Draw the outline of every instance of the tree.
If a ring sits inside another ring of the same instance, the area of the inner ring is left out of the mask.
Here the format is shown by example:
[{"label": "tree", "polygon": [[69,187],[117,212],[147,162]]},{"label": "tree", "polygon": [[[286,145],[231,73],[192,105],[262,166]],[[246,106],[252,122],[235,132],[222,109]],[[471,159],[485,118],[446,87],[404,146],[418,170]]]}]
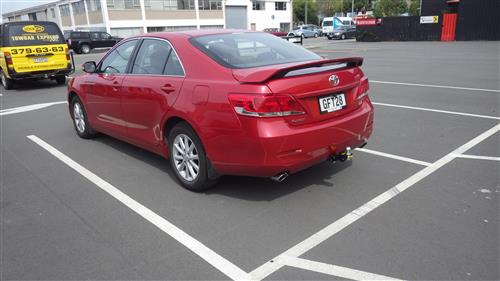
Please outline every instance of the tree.
[{"label": "tree", "polygon": [[[352,0],[316,0],[318,9],[318,13],[320,16],[327,17],[334,15],[337,12],[341,12],[346,13],[351,12],[352,6]],[[354,12],[361,11],[362,8],[368,9],[370,1],[368,0],[354,0]]]},{"label": "tree", "polygon": [[416,16],[420,15],[420,1],[422,0],[411,0],[411,2],[408,9],[408,12],[410,16]]},{"label": "tree", "polygon": [[381,17],[398,16],[408,11],[408,7],[406,1],[404,0],[378,0],[375,4],[374,9],[373,7],[373,12],[376,17]]},{"label": "tree", "polygon": [[305,7],[306,1],[307,1],[307,15],[308,21],[307,23],[317,24],[318,22],[318,16],[317,3],[313,1],[309,0],[293,0],[293,12],[294,22],[298,23],[303,22],[301,23],[306,23],[305,20]]}]

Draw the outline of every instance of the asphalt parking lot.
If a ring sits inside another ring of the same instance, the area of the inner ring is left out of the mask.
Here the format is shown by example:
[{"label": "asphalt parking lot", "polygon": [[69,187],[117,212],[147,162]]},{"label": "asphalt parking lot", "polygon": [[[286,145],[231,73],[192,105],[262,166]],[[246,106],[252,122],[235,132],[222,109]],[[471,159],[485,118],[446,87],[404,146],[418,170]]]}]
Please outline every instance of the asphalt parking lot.
[{"label": "asphalt parking lot", "polygon": [[[375,127],[373,135],[364,149],[355,152],[353,161],[335,164],[325,163],[291,176],[282,184],[258,178],[224,177],[216,188],[201,194],[189,192],[176,183],[168,161],[156,155],[106,136],[87,141],[77,137],[67,112],[65,88],[52,81],[29,82],[13,90],[0,92],[1,173],[0,214],[0,280],[218,280],[237,279],[268,280],[364,280],[368,279],[453,280],[499,280],[500,102],[499,42],[398,42],[366,43],[307,38],[304,46],[325,57],[360,56],[365,58],[363,69],[371,81],[370,96],[375,105]],[[98,59],[103,53],[75,56],[77,64]]]}]

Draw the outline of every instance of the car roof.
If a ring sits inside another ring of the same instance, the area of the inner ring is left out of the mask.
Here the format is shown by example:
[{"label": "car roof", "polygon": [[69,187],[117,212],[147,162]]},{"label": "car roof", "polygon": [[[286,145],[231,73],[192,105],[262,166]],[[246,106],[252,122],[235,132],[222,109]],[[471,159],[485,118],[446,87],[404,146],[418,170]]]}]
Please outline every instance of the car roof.
[{"label": "car roof", "polygon": [[210,35],[222,34],[245,33],[262,33],[264,32],[233,29],[201,29],[199,30],[195,30],[175,31],[159,32],[142,34],[130,37],[131,38],[135,38],[154,37],[167,39],[172,38],[187,38],[203,36]]}]

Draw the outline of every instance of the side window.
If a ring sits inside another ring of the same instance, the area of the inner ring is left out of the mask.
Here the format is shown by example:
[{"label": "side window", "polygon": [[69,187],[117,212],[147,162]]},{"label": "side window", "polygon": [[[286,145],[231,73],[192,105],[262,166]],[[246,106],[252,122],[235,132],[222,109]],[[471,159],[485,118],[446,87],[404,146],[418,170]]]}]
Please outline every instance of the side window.
[{"label": "side window", "polygon": [[180,61],[174,51],[172,51],[168,59],[164,74],[166,75],[185,76],[184,71]]},{"label": "side window", "polygon": [[99,37],[99,33],[90,33],[90,35],[92,40],[96,40],[101,39]]},{"label": "side window", "polygon": [[103,32],[104,33],[100,33],[101,39],[111,39],[111,35],[107,33]]},{"label": "side window", "polygon": [[125,73],[129,60],[133,52],[138,40],[131,40],[120,45],[107,56],[101,63],[99,70],[99,72],[106,73]]},{"label": "side window", "polygon": [[171,47],[167,42],[159,40],[149,39],[143,40],[143,42],[137,54],[137,56],[132,69],[132,73],[137,74],[150,74],[159,75],[163,74],[167,60],[171,51]]}]

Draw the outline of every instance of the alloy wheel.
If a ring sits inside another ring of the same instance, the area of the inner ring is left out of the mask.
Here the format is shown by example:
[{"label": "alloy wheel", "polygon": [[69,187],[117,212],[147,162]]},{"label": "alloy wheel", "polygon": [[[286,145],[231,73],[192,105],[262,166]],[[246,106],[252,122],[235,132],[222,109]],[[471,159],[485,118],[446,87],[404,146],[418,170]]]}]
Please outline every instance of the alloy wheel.
[{"label": "alloy wheel", "polygon": [[85,131],[86,124],[85,123],[85,117],[81,106],[79,102],[75,102],[73,108],[73,117],[75,125],[79,133],[84,133]]},{"label": "alloy wheel", "polygon": [[195,144],[191,138],[184,134],[180,134],[175,137],[173,144],[173,158],[176,170],[183,179],[189,182],[196,180],[200,171],[200,161],[197,148]]}]

